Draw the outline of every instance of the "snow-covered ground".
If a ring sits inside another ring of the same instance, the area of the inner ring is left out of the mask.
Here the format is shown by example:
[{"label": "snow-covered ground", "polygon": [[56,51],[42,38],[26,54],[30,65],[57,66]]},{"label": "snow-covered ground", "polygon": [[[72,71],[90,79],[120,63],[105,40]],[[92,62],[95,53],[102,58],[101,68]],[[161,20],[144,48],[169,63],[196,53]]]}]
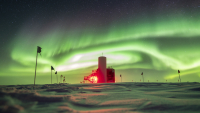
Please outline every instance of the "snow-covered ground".
[{"label": "snow-covered ground", "polygon": [[35,88],[31,85],[20,85],[0,86],[0,113],[74,113],[72,112],[79,113],[137,113],[176,113],[200,113],[200,83],[138,83],[130,82],[128,83],[90,84],[56,84],[36,85]]}]

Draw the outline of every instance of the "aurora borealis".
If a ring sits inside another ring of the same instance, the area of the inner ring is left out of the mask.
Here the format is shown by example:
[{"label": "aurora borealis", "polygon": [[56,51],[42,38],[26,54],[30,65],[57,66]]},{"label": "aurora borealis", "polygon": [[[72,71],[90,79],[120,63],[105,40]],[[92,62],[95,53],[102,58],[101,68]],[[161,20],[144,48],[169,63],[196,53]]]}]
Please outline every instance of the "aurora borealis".
[{"label": "aurora borealis", "polygon": [[[11,2],[1,1],[1,12],[4,16],[1,20],[1,51],[1,57],[0,70],[1,84],[32,84],[33,80],[35,67],[37,46],[42,47],[41,57],[38,54],[38,62],[36,84],[50,83],[51,65],[58,71],[58,75],[65,75],[67,83],[78,83],[83,80],[83,77],[90,74],[93,70],[97,68],[98,58],[102,54],[107,57],[107,65],[113,67],[116,72],[116,81],[121,82],[119,75],[122,74],[124,82],[131,82],[132,80],[138,82],[142,79],[141,72],[143,72],[145,81],[156,82],[157,79],[160,82],[177,82],[179,76],[177,70],[181,71],[182,82],[200,82],[200,44],[200,8],[198,0],[157,0],[133,0],[135,1],[127,0],[87,0],[83,1],[79,0],[75,1],[71,0],[64,1],[32,1],[28,2],[17,0]],[[54,84],[56,81],[56,76],[53,74],[54,80]],[[20,79],[16,80],[19,75]]]}]

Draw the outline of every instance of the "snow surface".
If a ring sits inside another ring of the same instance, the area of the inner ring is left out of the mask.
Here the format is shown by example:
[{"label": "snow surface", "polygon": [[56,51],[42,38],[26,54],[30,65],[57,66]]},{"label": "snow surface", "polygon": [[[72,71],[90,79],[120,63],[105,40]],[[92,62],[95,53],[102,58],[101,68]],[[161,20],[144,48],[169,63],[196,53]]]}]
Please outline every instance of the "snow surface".
[{"label": "snow surface", "polygon": [[88,84],[56,84],[36,85],[35,87],[32,85],[11,85],[7,86],[1,85],[0,88],[0,113],[75,113],[138,113],[196,113],[200,113],[200,83],[141,83],[128,82],[130,83],[122,83]]}]

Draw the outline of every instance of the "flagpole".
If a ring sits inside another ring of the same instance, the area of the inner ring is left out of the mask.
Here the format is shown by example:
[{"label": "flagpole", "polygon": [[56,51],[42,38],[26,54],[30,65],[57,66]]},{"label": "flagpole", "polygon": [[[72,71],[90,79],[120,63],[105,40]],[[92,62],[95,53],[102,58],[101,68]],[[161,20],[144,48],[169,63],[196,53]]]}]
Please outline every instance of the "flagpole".
[{"label": "flagpole", "polygon": [[180,73],[179,69],[178,72],[180,81],[181,83]]},{"label": "flagpole", "polygon": [[36,75],[37,63],[38,52],[37,51],[36,60],[35,72],[34,85],[35,86]]},{"label": "flagpole", "polygon": [[57,71],[55,73],[57,78],[57,82],[58,84],[58,80]]},{"label": "flagpole", "polygon": [[58,83],[58,75],[56,73],[57,79],[57,85]]},{"label": "flagpole", "polygon": [[[141,74],[143,79],[143,83],[144,81],[143,72]],[[141,83],[141,78],[140,81]]]},{"label": "flagpole", "polygon": [[144,83],[144,78],[142,74],[143,80]]}]

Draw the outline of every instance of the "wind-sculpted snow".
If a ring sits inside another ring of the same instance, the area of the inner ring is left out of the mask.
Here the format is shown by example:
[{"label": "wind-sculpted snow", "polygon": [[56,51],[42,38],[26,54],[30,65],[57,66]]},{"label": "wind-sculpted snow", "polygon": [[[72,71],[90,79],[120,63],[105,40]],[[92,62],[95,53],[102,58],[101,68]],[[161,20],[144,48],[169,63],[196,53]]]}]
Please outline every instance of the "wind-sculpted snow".
[{"label": "wind-sculpted snow", "polygon": [[135,83],[131,83],[122,83],[100,84],[56,84],[36,85],[35,87],[32,85],[20,85],[0,86],[0,113],[71,113],[75,112],[80,113],[147,113],[151,112],[153,113],[157,112],[184,113],[199,113],[200,111],[200,93],[199,95],[200,83]]}]

